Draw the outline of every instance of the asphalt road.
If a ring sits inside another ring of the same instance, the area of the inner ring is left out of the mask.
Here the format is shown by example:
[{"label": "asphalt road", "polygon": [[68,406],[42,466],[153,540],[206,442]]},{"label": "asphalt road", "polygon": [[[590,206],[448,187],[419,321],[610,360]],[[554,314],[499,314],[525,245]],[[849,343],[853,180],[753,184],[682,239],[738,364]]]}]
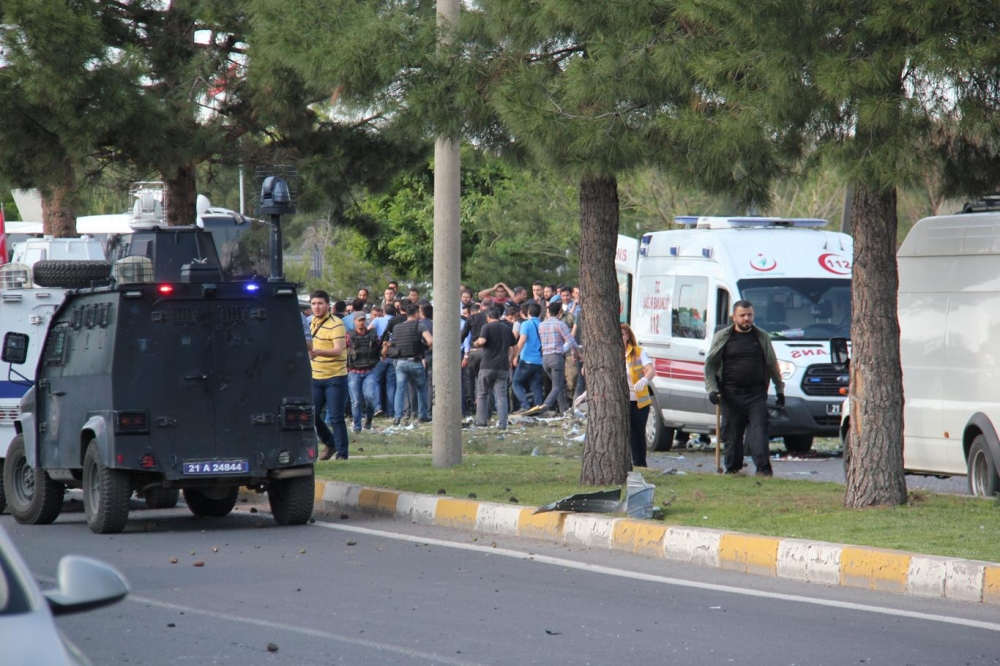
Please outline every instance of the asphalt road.
[{"label": "asphalt road", "polygon": [[687,566],[635,556],[353,517],[294,528],[279,528],[264,514],[253,514],[243,505],[226,519],[193,519],[183,507],[169,511],[134,511],[125,534],[109,536],[92,535],[76,505],[52,526],[19,526],[7,515],[0,518],[41,580],[51,582],[59,557],[68,551],[93,556],[118,566],[133,585],[130,598],[112,607],[61,619],[60,626],[97,663],[169,665],[182,664],[635,664],[1000,664],[1000,620],[996,608],[805,584]]},{"label": "asphalt road", "polygon": [[[779,440],[771,443],[772,465],[775,476],[782,478],[845,483],[843,459],[838,443],[834,440],[818,440],[814,451],[803,455],[788,455]],[[711,473],[715,471],[714,445],[700,447],[692,440],[688,448],[647,454],[647,463],[652,467],[686,473]],[[959,494],[969,494],[967,478],[963,476],[942,478],[912,475],[906,475],[906,483],[909,490],[919,489],[942,493]],[[747,458],[743,474],[753,474],[754,468],[751,458]]]}]

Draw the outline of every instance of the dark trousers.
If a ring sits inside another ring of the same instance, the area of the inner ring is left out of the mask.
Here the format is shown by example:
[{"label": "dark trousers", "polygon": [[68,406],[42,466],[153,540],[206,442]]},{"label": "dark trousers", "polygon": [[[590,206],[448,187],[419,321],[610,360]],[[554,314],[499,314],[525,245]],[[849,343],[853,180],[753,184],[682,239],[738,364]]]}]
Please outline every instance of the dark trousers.
[{"label": "dark trousers", "polygon": [[475,414],[478,386],[478,377],[481,365],[484,355],[483,349],[478,347],[470,349],[468,356],[469,358],[467,366],[467,370],[469,382],[469,388],[468,401],[471,407],[470,411]]},{"label": "dark trousers", "polygon": [[636,401],[629,401],[629,440],[633,467],[646,467],[646,452],[647,448],[645,434],[646,424],[649,414],[650,406],[648,405],[638,409]]},{"label": "dark trousers", "polygon": [[770,470],[768,430],[767,398],[765,389],[742,389],[722,387],[721,391],[722,437],[724,448],[724,463],[726,472],[736,472],[742,469],[744,457],[744,443],[752,457],[757,471]]}]

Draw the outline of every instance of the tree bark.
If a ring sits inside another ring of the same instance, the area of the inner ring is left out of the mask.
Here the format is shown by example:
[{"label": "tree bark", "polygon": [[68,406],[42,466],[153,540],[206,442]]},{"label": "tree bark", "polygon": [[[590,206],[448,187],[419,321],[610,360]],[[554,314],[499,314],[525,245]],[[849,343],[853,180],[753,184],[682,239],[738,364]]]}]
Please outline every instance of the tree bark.
[{"label": "tree bark", "polygon": [[616,177],[612,176],[586,176],[581,179],[579,194],[581,223],[580,258],[580,280],[584,334],[584,360],[588,397],[588,430],[582,455],[581,485],[612,485],[624,483],[631,466],[631,456],[628,444],[628,391],[624,360],[624,349],[619,326],[619,299],[614,260],[619,224],[619,202]]},{"label": "tree bark", "polygon": [[165,176],[164,204],[168,226],[182,226],[195,224],[197,212],[197,190],[194,165],[186,165],[177,169],[171,174]]},{"label": "tree bark", "polygon": [[903,396],[897,309],[898,277],[896,258],[897,213],[895,188],[879,192],[863,183],[856,183],[852,205],[854,238],[852,301],[852,352],[850,376],[850,436],[845,452],[846,491],[845,506],[852,508],[899,505],[906,502],[906,488],[903,470]]},{"label": "tree bark", "polygon": [[70,168],[57,183],[43,189],[42,196],[43,230],[44,234],[59,238],[77,237],[76,222],[78,203],[78,192],[76,180]]}]

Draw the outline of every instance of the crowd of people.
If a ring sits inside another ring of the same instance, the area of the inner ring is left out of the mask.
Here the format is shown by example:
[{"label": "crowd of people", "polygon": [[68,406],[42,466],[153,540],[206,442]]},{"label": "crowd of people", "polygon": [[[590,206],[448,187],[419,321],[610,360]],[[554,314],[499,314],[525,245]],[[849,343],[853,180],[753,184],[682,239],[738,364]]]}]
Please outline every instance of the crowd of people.
[{"label": "crowd of people", "polygon": [[[396,282],[389,282],[380,301],[373,300],[368,289],[360,289],[353,301],[333,301],[325,290],[311,292],[308,310],[301,315],[311,361],[317,432],[324,447],[319,459],[348,459],[348,413],[354,433],[372,429],[375,418],[383,417],[396,426],[406,421],[431,422],[433,410],[433,305],[413,286],[404,295]],[[580,289],[566,285],[548,285],[536,280],[529,293],[524,287],[511,288],[501,282],[477,292],[463,285],[461,291],[462,412],[477,427],[507,428],[510,413],[534,416],[556,415],[571,410],[571,396],[578,397],[586,390],[582,370]]]}]

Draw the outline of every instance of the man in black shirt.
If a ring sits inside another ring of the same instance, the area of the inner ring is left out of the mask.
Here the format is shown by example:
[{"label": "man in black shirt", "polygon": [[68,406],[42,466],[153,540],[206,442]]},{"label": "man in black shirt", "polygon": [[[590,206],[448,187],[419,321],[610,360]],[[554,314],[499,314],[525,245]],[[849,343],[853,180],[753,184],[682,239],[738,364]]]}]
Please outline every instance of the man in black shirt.
[{"label": "man in black shirt", "polygon": [[489,402],[491,393],[498,413],[498,429],[503,430],[507,428],[508,406],[508,385],[509,373],[512,361],[512,349],[515,343],[511,327],[500,321],[502,313],[498,305],[485,310],[487,322],[474,342],[475,347],[482,350],[476,392],[476,413],[475,426],[486,427],[489,411]]},{"label": "man in black shirt", "polygon": [[725,473],[736,474],[743,468],[744,440],[751,453],[758,476],[773,476],[769,458],[767,396],[769,382],[774,381],[776,392],[776,407],[784,407],[784,385],[770,338],[767,332],[753,325],[754,313],[752,304],[745,300],[735,302],[732,317],[733,325],[716,332],[705,365],[706,390],[712,403],[721,406],[722,418],[722,441],[724,445]]}]

